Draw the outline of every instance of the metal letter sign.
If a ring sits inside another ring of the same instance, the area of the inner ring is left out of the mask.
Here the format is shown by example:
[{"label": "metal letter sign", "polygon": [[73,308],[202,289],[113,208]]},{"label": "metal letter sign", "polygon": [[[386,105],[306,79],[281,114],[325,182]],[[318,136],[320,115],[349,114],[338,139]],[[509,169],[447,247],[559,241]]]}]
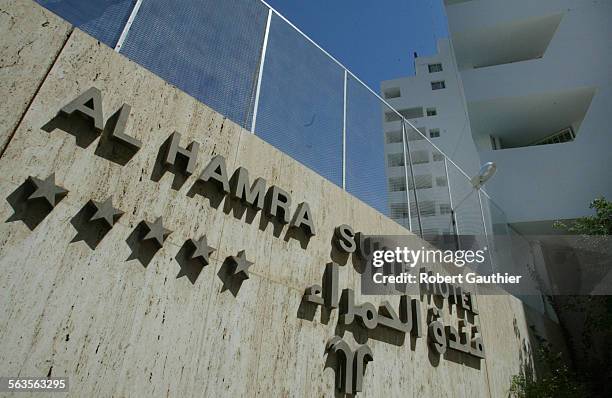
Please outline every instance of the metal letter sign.
[{"label": "metal letter sign", "polygon": [[326,347],[327,351],[335,353],[338,364],[336,371],[336,385],[337,389],[346,394],[353,394],[362,391],[363,379],[364,370],[368,362],[373,361],[373,355],[371,349],[365,344],[360,346],[353,352],[349,346],[340,336],[334,336],[328,342]]},{"label": "metal letter sign", "polygon": [[95,129],[101,132],[104,126],[102,103],[102,98],[100,90],[94,87],[91,87],[68,104],[63,107],[60,112],[66,115],[71,115],[75,112],[78,112],[83,115],[92,119],[93,120]]},{"label": "metal letter sign", "polygon": [[[290,213],[291,199],[288,193],[280,188],[276,186],[272,186],[269,191],[270,199],[270,206],[268,210],[268,214],[272,217],[277,218],[281,223],[286,224],[290,222]],[[279,209],[280,209],[283,214],[279,215]]]},{"label": "metal letter sign", "polygon": [[234,182],[232,186],[232,195],[252,207],[259,210],[263,209],[264,205],[266,184],[266,180],[262,178],[257,178],[249,189],[249,174],[247,169],[243,167],[236,168],[233,178]]},{"label": "metal letter sign", "polygon": [[290,226],[297,228],[302,228],[308,235],[313,236],[316,234],[315,228],[308,203],[302,201],[298,206],[292,222]]},{"label": "metal letter sign", "polygon": [[[66,116],[70,116],[76,113],[91,119],[95,128],[98,132],[102,132],[105,128],[102,101],[102,95],[99,89],[95,87],[90,88],[62,108],[61,107],[60,113]],[[131,107],[127,104],[123,104],[119,111],[115,125],[109,135],[112,140],[127,147],[133,151],[137,151],[141,148],[142,144],[139,140],[126,134],[125,131],[131,110]]]},{"label": "metal letter sign", "polygon": [[199,176],[198,180],[202,182],[215,182],[220,190],[227,194],[230,190],[225,158],[220,155],[216,155],[209,163]]},{"label": "metal letter sign", "polygon": [[[421,302],[404,294],[400,296],[397,311],[388,300],[377,305],[367,302],[361,304],[355,303],[355,292],[351,289],[345,289],[339,299],[339,264],[332,262],[327,264],[321,285],[315,284],[306,289],[304,300],[308,303],[326,307],[329,311],[340,307],[339,322],[345,325],[360,324],[364,329],[372,330],[381,327],[420,338],[423,334],[423,321],[421,317]],[[197,182],[214,183],[222,194],[230,195],[256,210],[262,210],[282,224],[289,224],[289,228],[300,228],[310,237],[317,233],[313,215],[307,202],[300,202],[291,218],[292,199],[288,192],[275,185],[270,186],[266,193],[266,180],[260,177],[255,179],[251,186],[248,169],[239,166],[234,173],[230,184],[225,158],[221,155],[215,155],[197,178]],[[468,324],[469,316],[458,320],[457,328],[452,325],[444,326],[438,305],[433,299],[434,306],[428,309],[428,342],[432,350],[441,355],[445,353],[447,348],[480,358],[485,358],[485,351],[479,326]],[[362,390],[363,377],[367,363],[373,360],[372,350],[366,345],[360,345],[354,352],[340,336],[334,336],[327,343],[327,352],[335,353],[338,364],[336,370],[337,388],[345,394],[354,394]],[[346,254],[354,253],[358,260],[365,260],[383,243],[355,231],[345,223],[335,229],[332,241],[336,249]],[[476,297],[471,293],[451,284],[443,283],[425,283],[421,286],[421,295],[437,296],[448,302],[449,311],[453,305],[470,313],[475,321],[478,314]],[[78,113],[92,120],[95,130],[104,131],[101,91],[95,87],[91,87],[61,109],[61,113],[68,115]],[[178,156],[185,161],[184,174],[194,174],[200,145],[193,140],[186,148],[180,146],[181,135],[175,131],[168,139],[164,159],[165,165],[175,167]],[[44,200],[52,209],[68,191],[54,183],[56,177],[52,174],[44,180],[33,177],[27,178],[33,189],[27,200]],[[137,151],[142,146],[141,142],[125,133],[131,109],[129,105],[123,104],[119,111],[115,127],[109,132],[111,139]],[[99,221],[112,228],[122,215],[122,211],[113,207],[112,198],[108,197],[103,201],[89,201],[95,209],[89,221]],[[161,248],[172,231],[164,228],[161,216],[153,222],[142,220],[143,231],[139,238]],[[210,255],[216,250],[208,244],[208,238],[204,235],[197,239],[191,238],[186,241],[187,254],[191,260],[197,259],[205,265],[209,265]],[[231,276],[248,280],[250,267],[255,264],[247,260],[245,250],[240,250],[237,255],[228,257]]]},{"label": "metal letter sign", "polygon": [[193,174],[195,167],[199,149],[199,143],[193,141],[185,148],[179,147],[181,136],[178,132],[174,132],[170,137],[170,142],[167,149],[165,160],[165,164],[168,166],[174,166],[177,156],[180,156],[187,160],[187,164],[185,170],[185,174],[189,175]]},{"label": "metal letter sign", "polygon": [[[245,204],[257,210],[265,209],[267,214],[281,223],[303,230],[308,239],[316,234],[316,228],[313,215],[308,202],[303,202],[298,205],[292,218],[291,209],[292,200],[288,192],[273,184],[266,193],[266,180],[258,176],[250,186],[249,173],[245,167],[238,167],[235,171],[230,182],[225,158],[221,155],[215,155],[197,178],[197,182],[213,182],[223,194],[230,194]],[[102,94],[98,88],[91,87],[69,103],[59,111],[66,116],[78,113],[92,120],[96,130],[100,131],[104,130],[104,117],[102,109]],[[199,142],[193,141],[185,148],[180,146],[181,135],[177,132],[173,132],[167,141],[163,160],[165,167],[176,167],[176,162],[179,157],[187,162],[182,172],[188,176],[194,173],[200,147]],[[112,140],[136,151],[141,148],[142,142],[126,134],[125,132],[131,109],[128,104],[123,104],[119,110],[116,122],[109,135]]]},{"label": "metal letter sign", "polygon": [[120,144],[122,144],[135,151],[139,150],[143,143],[139,140],[126,134],[125,131],[128,119],[131,111],[131,107],[127,104],[123,104],[120,109],[118,118],[115,126],[113,130],[110,135],[111,139]]}]

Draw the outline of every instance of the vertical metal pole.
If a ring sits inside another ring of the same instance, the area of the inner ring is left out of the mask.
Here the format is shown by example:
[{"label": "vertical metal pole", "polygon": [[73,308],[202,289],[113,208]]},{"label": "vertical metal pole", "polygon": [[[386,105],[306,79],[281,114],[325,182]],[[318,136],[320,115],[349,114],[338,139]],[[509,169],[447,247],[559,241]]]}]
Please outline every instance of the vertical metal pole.
[{"label": "vertical metal pole", "polygon": [[137,0],[127,21],[122,32],[114,49],[116,52],[120,52],[121,47],[122,47],[125,40],[126,39],[130,29],[138,12],[143,0]]},{"label": "vertical metal pole", "polygon": [[[407,152],[410,169],[411,176],[413,183],[413,187],[415,199],[415,205],[417,213],[417,217],[419,228],[420,233],[419,234],[422,239],[423,235],[423,231],[420,212],[416,183],[414,176],[413,164],[410,149],[409,143],[405,126],[405,119],[402,118],[402,128],[404,139],[403,137],[406,148],[405,149],[405,154]],[[407,185],[407,189],[409,188]],[[406,165],[403,166],[406,167]]]},{"label": "vertical metal pole", "polygon": [[345,191],[346,189],[346,135],[347,125],[346,121],[347,117],[347,80],[348,78],[346,69],[344,69],[343,99],[343,120],[342,143],[342,186]]},{"label": "vertical metal pole", "polygon": [[489,239],[489,234],[487,230],[483,207],[482,202],[480,190],[479,188],[475,189],[477,190],[482,220],[484,233],[486,241],[489,247],[488,248],[489,255],[492,269],[492,272],[496,272],[495,267],[493,260],[492,253],[491,253],[493,248],[491,246]]},{"label": "vertical metal pole", "polygon": [[264,68],[267,51],[268,40],[269,38],[269,33],[273,9],[269,8],[264,36],[263,45],[260,60],[258,76],[255,96],[255,100],[253,112],[252,122],[250,132],[255,134],[256,123],[258,111],[260,95],[262,79]]},{"label": "vertical metal pole", "polygon": [[485,220],[484,211],[482,203],[480,189],[476,188],[477,192],[479,201],[479,203],[481,214],[483,226],[483,228],[485,236],[488,236],[488,233]]},{"label": "vertical metal pole", "polygon": [[447,180],[447,184],[449,197],[449,203],[451,210],[451,221],[453,225],[453,231],[455,235],[458,235],[458,227],[454,209],[452,194],[452,191],[450,185],[450,177],[449,179],[448,165],[447,158],[448,157],[444,156],[444,163],[446,176]]},{"label": "vertical metal pole", "polygon": [[410,201],[409,182],[407,165],[408,167],[407,152],[407,147],[405,137],[405,126],[402,120],[402,135],[403,155],[404,167],[405,187],[407,206],[408,211],[409,229],[411,231],[413,231],[411,214]]}]

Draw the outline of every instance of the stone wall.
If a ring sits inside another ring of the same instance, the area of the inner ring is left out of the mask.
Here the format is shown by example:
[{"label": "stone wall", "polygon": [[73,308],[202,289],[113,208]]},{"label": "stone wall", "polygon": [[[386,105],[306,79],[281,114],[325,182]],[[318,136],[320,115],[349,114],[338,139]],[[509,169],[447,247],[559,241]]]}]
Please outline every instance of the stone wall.
[{"label": "stone wall", "polygon": [[[336,394],[334,365],[324,351],[329,338],[339,334],[353,347],[368,342],[375,360],[367,366],[362,396],[427,396],[506,397],[512,376],[530,359],[529,330],[521,301],[508,296],[479,296],[480,322],[487,358],[474,362],[432,356],[426,336],[416,339],[369,335],[362,330],[338,327],[338,311],[304,315],[302,298],[306,287],[321,281],[326,262],[340,261],[339,286],[355,290],[357,301],[379,303],[386,298],[397,308],[399,297],[361,297],[359,274],[355,271],[352,258],[342,258],[332,250],[333,229],[342,223],[368,234],[406,234],[410,232],[263,141],[82,32],[58,20],[32,2],[3,2],[2,12],[20,20],[1,26],[11,45],[2,48],[3,63],[15,58],[15,49],[31,40],[42,40],[39,51],[22,52],[18,60],[24,70],[50,67],[49,73],[23,74],[2,70],[1,87],[29,87],[12,96],[2,92],[12,103],[2,105],[2,139],[9,143],[0,160],[0,186],[5,198],[0,205],[0,283],[3,297],[0,306],[0,376],[69,376],[71,396],[329,396]],[[195,179],[214,155],[224,155],[230,173],[239,166],[247,168],[252,178],[261,177],[289,192],[294,203],[309,202],[316,221],[317,234],[309,240],[285,226],[212,191],[195,189]],[[101,90],[105,121],[112,125],[116,113],[125,102],[132,107],[124,132],[142,141],[142,148],[134,154],[112,145],[108,129],[98,135],[86,121],[57,116],[62,107],[92,86]],[[195,140],[201,144],[194,174],[185,179],[161,167],[164,143],[174,131],[181,133],[181,147]],[[50,212],[25,206],[30,177],[45,178],[55,172],[55,183],[70,191]],[[105,235],[87,224],[87,202],[108,199],[125,213]],[[142,220],[153,221],[160,216],[171,233],[160,250],[152,253],[140,247],[137,239]],[[201,271],[183,258],[185,240],[205,235],[216,250]],[[227,279],[227,258],[242,250],[253,264],[249,278],[238,285]],[[52,20],[53,30],[39,20]]]},{"label": "stone wall", "polygon": [[6,145],[30,102],[67,39],[72,27],[44,8],[33,5],[33,1],[13,0],[3,0],[0,4],[0,36],[2,40],[0,47],[0,98],[4,99],[0,103],[0,151],[4,151]]}]

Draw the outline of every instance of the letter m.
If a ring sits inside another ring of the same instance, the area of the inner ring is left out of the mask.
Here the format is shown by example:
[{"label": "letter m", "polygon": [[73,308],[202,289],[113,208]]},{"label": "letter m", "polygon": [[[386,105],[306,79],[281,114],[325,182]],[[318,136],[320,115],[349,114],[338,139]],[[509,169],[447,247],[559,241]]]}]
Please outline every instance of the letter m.
[{"label": "letter m", "polygon": [[251,186],[249,186],[249,177],[248,170],[242,167],[239,167],[232,177],[232,182],[231,191],[232,195],[247,204],[259,210],[263,209],[265,196],[266,180],[262,178],[257,178]]}]

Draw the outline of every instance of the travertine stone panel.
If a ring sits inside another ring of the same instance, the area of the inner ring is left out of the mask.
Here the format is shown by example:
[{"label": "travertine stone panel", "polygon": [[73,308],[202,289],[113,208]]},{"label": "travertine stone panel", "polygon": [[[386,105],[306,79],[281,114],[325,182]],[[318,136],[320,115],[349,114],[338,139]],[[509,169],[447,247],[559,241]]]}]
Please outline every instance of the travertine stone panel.
[{"label": "travertine stone panel", "polygon": [[49,11],[37,5],[31,0],[3,0],[0,4],[0,74],[0,138],[0,151],[4,148],[31,100],[66,40],[71,30],[70,25]]},{"label": "travertine stone panel", "polygon": [[507,396],[510,384],[511,375],[518,374],[517,370],[531,360],[531,350],[529,340],[529,332],[522,303],[514,297],[502,295],[489,295],[487,296],[480,296],[478,301],[483,338],[487,349],[487,372],[492,396]]}]

